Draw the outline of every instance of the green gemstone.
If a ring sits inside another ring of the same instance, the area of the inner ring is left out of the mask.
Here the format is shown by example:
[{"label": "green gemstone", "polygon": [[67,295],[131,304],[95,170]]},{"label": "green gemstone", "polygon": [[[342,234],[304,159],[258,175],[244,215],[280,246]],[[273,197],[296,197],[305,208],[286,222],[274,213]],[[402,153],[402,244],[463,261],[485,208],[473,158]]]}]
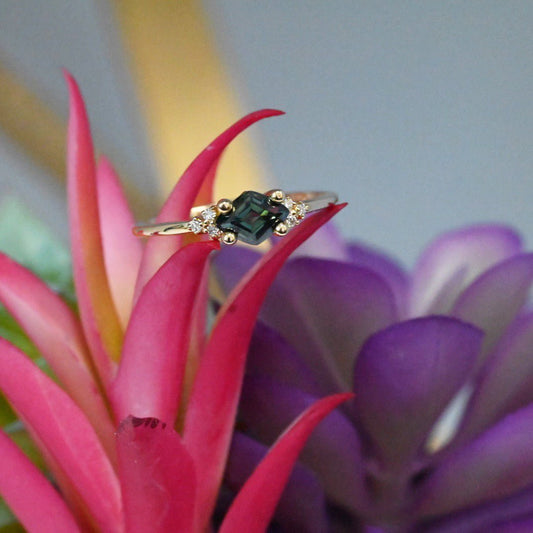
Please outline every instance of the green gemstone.
[{"label": "green gemstone", "polygon": [[238,198],[233,201],[233,211],[226,215],[219,215],[217,219],[217,226],[223,231],[231,231],[237,234],[239,240],[254,245],[259,244],[271,236],[278,223],[284,222],[289,214],[289,210],[284,205],[271,202],[268,196],[254,191],[245,191]]}]

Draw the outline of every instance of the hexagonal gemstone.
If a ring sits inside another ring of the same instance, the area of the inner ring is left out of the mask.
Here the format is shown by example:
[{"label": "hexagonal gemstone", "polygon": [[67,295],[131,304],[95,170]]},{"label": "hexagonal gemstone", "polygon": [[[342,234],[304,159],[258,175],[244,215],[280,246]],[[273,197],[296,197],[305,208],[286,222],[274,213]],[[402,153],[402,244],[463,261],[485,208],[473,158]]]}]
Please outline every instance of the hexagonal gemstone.
[{"label": "hexagonal gemstone", "polygon": [[234,209],[229,215],[219,215],[217,219],[217,225],[224,231],[231,231],[237,234],[238,238],[244,242],[255,245],[261,243],[272,235],[276,226],[280,222],[284,222],[289,214],[289,210],[284,205],[271,202],[268,196],[254,191],[245,191],[236,199],[232,202]]}]

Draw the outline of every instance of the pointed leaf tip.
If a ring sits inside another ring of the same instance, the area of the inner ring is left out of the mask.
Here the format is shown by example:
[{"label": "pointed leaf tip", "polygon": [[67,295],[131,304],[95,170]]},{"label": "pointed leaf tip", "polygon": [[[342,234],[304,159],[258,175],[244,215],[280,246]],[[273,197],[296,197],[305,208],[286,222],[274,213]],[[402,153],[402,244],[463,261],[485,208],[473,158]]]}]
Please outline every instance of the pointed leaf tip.
[{"label": "pointed leaf tip", "polygon": [[122,340],[122,331],[112,300],[105,269],[102,245],[93,146],[88,117],[80,90],[74,78],[66,73],[66,79],[69,91],[70,103],[67,145],[67,185],[72,254],[75,286],[78,299],[81,318],[87,340],[94,358],[94,362],[103,382],[107,385],[114,371],[112,359],[118,359]]},{"label": "pointed leaf tip", "polygon": [[[200,195],[201,199],[207,203],[212,200],[212,187],[217,166],[221,156],[230,143],[240,134],[257,122],[263,119],[283,114],[283,112],[272,109],[263,109],[251,113],[243,117],[210,142],[204,150],[193,160],[179,180],[156,218],[157,222],[167,222],[175,220],[187,220],[191,210]],[[152,239],[147,242],[141,263],[135,291],[135,302],[139,296],[142,288],[157,269],[162,264],[183,245],[183,236],[179,235],[162,239]]]},{"label": "pointed leaf tip", "polygon": [[285,111],[280,110],[273,108],[264,108],[251,112],[248,116],[247,114],[244,118],[248,117],[252,117],[256,115],[260,116],[262,118],[266,118],[276,116],[281,116],[286,114]]},{"label": "pointed leaf tip", "polygon": [[222,475],[233,429],[248,347],[258,312],[270,285],[290,254],[319,228],[343,208],[343,204],[331,205],[311,216],[295,228],[264,256],[247,274],[230,295],[219,312],[212,332],[201,359],[186,414],[184,440],[195,460],[198,470],[198,520],[210,516]]},{"label": "pointed leaf tip", "polygon": [[77,89],[79,93],[79,89],[76,81],[72,74],[67,69],[63,68],[62,69],[63,75],[67,84],[69,91],[74,89],[75,90]]},{"label": "pointed leaf tip", "polygon": [[281,496],[291,472],[305,443],[317,425],[334,409],[342,403],[354,397],[353,393],[343,393],[326,397],[316,402],[300,415],[279,438],[262,461],[257,467],[236,497],[226,516],[220,529],[220,533],[228,533],[243,529],[250,533],[259,533],[266,530]]}]

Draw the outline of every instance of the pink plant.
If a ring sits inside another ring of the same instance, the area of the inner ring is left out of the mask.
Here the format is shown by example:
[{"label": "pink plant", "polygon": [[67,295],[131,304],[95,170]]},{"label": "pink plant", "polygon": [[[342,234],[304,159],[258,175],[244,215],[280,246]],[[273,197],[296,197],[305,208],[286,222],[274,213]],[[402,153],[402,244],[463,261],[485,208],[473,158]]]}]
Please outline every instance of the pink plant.
[{"label": "pink plant", "polygon": [[[110,164],[104,158],[95,166],[89,125],[82,98],[75,81],[67,74],[70,97],[70,118],[68,136],[68,194],[73,265],[79,316],[38,278],[5,255],[0,255],[0,300],[17,320],[51,367],[57,381],[50,379],[14,346],[0,338],[0,387],[40,449],[58,490],[4,433],[0,431],[0,493],[28,531],[196,532],[208,530],[227,458],[239,398],[247,349],[259,308],[274,277],[293,250],[343,207],[334,205],[310,218],[274,247],[241,281],[218,313],[210,335],[206,335],[208,256],[219,246],[214,240],[189,243],[181,236],[149,239],[145,245],[131,234],[133,219],[119,182]],[[299,452],[316,424],[351,394],[335,394],[314,403],[283,433],[240,491],[222,523],[221,531],[262,531],[267,527]],[[214,140],[190,165],[160,212],[158,221],[187,219],[192,205],[209,201],[216,166],[226,146],[243,130],[260,119],[281,113],[265,109],[246,116]]]}]

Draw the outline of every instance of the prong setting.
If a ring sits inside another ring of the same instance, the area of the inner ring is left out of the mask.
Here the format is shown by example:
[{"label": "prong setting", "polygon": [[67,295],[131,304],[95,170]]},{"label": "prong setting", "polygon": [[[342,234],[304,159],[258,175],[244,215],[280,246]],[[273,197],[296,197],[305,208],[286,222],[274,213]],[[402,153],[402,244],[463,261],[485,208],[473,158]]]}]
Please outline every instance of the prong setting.
[{"label": "prong setting", "polygon": [[310,207],[306,203],[299,201],[295,201],[287,195],[285,199],[282,204],[289,209],[289,214],[285,222],[288,228],[290,229],[299,224],[300,224],[306,215]]},{"label": "prong setting", "polygon": [[284,236],[288,233],[289,229],[286,223],[281,222],[279,223],[278,223],[274,229],[274,234],[278,236]]},{"label": "prong setting", "polygon": [[204,224],[203,220],[199,217],[194,217],[190,222],[189,220],[188,226],[190,231],[196,234],[202,233],[204,228]]},{"label": "prong setting", "polygon": [[282,204],[284,201],[286,197],[284,191],[278,189],[276,190],[272,190],[267,193],[269,197],[270,201],[276,204]]},{"label": "prong setting", "polygon": [[[215,204],[196,206],[190,210],[190,220],[149,224],[134,226],[133,233],[138,236],[167,235],[178,235],[191,232],[197,235],[204,235],[216,240],[221,240],[225,232],[233,233],[236,240],[253,245],[259,244],[274,234],[283,235],[287,233],[283,227],[278,225],[282,223],[286,226],[288,231],[302,222],[308,212],[323,209],[337,202],[338,198],[335,193],[327,192],[304,191],[287,194],[280,190],[274,189],[262,194],[255,191],[245,191],[234,200],[222,199]],[[233,241],[232,237],[227,237],[226,241]]]},{"label": "prong setting", "polygon": [[228,199],[220,199],[216,205],[217,209],[219,213],[224,215],[228,214],[233,210],[233,206],[232,202]]},{"label": "prong setting", "polygon": [[204,206],[200,212],[186,223],[188,230],[196,234],[207,234],[210,238],[221,241],[224,245],[232,245],[239,241],[254,245],[260,243],[271,235],[284,236],[295,226],[301,222],[309,208],[307,204],[300,201],[296,201],[281,190],[275,189],[263,194],[253,191],[246,191],[233,201],[225,198],[220,200],[214,205]]},{"label": "prong setting", "polygon": [[222,236],[220,240],[226,245],[234,245],[237,241],[237,237],[235,233],[230,231],[227,231],[222,234]]}]

